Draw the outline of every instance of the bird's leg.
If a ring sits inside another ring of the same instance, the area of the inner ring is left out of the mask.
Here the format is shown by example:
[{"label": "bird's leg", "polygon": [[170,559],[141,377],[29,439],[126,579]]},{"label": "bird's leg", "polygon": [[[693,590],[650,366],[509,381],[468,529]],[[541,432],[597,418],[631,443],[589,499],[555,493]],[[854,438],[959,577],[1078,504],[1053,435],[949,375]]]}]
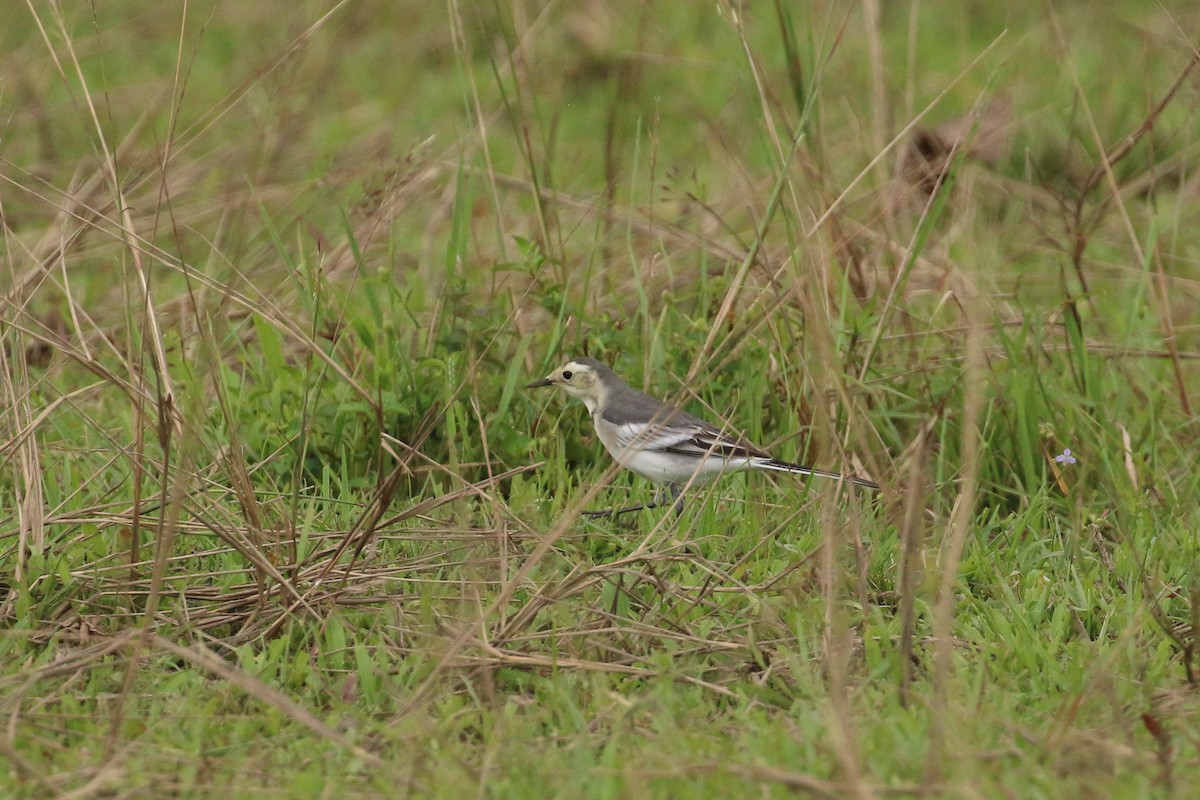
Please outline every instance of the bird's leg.
[{"label": "bird's leg", "polygon": [[668,484],[666,488],[670,490],[672,504],[675,512],[676,518],[681,517],[685,503],[682,491],[676,484]]},{"label": "bird's leg", "polygon": [[[660,487],[656,492],[651,502],[619,509],[611,509],[592,511],[583,511],[582,515],[591,518],[612,518],[627,513],[656,508],[664,504],[663,499],[664,487]],[[682,504],[679,489],[671,485],[669,489],[672,501],[676,503],[676,510],[677,514],[682,510]]]}]

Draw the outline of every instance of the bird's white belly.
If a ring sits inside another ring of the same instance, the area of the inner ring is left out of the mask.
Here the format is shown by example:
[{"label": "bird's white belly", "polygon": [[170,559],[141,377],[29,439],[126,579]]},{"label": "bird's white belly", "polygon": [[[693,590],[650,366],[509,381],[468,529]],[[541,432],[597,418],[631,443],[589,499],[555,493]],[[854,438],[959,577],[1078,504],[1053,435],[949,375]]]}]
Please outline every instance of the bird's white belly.
[{"label": "bird's white belly", "polygon": [[733,459],[725,461],[715,457],[700,459],[693,459],[659,451],[636,450],[631,448],[621,451],[609,450],[614,458],[623,466],[655,482],[681,484],[691,481],[696,484],[707,482],[722,473],[744,469],[750,465],[747,459]]}]

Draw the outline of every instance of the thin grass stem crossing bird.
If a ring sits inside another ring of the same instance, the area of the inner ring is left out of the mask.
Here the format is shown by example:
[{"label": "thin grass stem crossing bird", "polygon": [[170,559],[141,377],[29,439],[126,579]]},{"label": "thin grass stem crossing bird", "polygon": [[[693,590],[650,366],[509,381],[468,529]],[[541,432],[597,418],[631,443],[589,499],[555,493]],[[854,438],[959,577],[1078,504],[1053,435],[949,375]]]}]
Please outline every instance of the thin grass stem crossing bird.
[{"label": "thin grass stem crossing bird", "polygon": [[566,363],[542,379],[528,384],[525,388],[556,386],[584,403],[591,415],[598,437],[618,463],[660,485],[652,503],[611,510],[583,512],[590,517],[609,517],[663,505],[666,494],[678,513],[683,507],[682,490],[689,483],[702,484],[724,473],[748,470],[772,470],[844,481],[870,489],[880,489],[877,484],[869,480],[816,469],[776,459],[735,432],[727,433],[697,417],[653,398],[629,386],[604,363],[592,358],[577,358]]}]

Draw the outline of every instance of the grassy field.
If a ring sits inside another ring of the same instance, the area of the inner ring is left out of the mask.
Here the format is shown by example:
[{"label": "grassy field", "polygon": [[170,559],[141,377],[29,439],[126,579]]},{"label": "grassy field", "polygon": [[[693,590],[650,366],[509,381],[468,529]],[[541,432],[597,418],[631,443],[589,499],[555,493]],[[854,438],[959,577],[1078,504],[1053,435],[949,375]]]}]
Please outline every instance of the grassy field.
[{"label": "grassy field", "polygon": [[[18,798],[694,797],[1187,798],[1200,782],[1200,469],[1200,115],[1200,15],[1191,2],[976,3],[605,2],[129,1],[12,4],[0,32],[0,757],[0,796]],[[681,516],[646,510],[621,523],[580,517],[581,510],[648,500],[652,486],[611,466],[581,405],[550,390],[521,390],[568,356],[600,357],[637,387],[740,430],[782,458],[874,478],[879,495],[788,475],[736,476],[692,492]]]}]

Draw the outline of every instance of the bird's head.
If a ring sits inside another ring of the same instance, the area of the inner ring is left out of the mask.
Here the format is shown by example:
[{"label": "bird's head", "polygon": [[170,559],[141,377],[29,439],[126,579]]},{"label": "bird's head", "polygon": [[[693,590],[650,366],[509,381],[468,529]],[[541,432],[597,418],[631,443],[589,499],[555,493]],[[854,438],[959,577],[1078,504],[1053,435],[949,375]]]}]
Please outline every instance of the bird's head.
[{"label": "bird's head", "polygon": [[592,358],[579,358],[567,362],[542,379],[530,383],[525,388],[535,388],[547,386],[557,386],[571,396],[582,400],[591,412],[600,404],[608,388],[610,379],[615,380],[615,375],[608,366]]}]

